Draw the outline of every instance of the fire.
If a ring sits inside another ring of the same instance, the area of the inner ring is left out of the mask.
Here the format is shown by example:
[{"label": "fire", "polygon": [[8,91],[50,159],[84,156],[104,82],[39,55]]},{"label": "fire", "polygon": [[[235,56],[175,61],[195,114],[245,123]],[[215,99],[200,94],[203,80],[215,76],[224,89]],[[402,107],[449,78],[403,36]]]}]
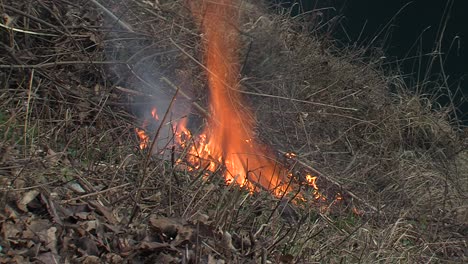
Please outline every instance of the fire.
[{"label": "fire", "polygon": [[[139,147],[140,149],[144,149],[148,147],[149,145],[150,138],[148,134],[145,131],[145,130],[149,123],[146,119],[142,126],[142,129],[138,128],[135,128],[135,130],[140,141]],[[156,107],[153,107],[151,111],[151,116],[152,116],[154,120],[158,121],[159,120],[159,116],[158,116]]]},{"label": "fire", "polygon": [[197,149],[197,153],[200,158],[210,160],[215,163],[210,164],[210,170],[217,165],[223,165],[225,169],[225,178],[227,183],[235,183],[252,191],[261,188],[272,191],[278,195],[284,193],[287,185],[286,170],[276,162],[274,156],[263,146],[255,141],[254,121],[250,110],[243,105],[239,88],[238,77],[240,72],[237,51],[239,47],[239,34],[234,25],[237,25],[236,16],[238,3],[234,0],[220,0],[215,2],[204,1],[204,5],[191,8],[195,16],[203,15],[202,30],[205,37],[205,62],[208,80],[210,95],[209,99],[211,115],[203,133],[206,137]]},{"label": "fire", "polygon": [[316,183],[317,178],[316,176],[312,176],[309,174],[307,174],[306,177],[307,182],[315,189],[313,190],[318,190],[318,187]]},{"label": "fire", "polygon": [[156,120],[159,120],[159,117],[157,113],[157,109],[154,107],[151,112],[152,117]]},{"label": "fire", "polygon": [[[204,62],[208,79],[209,93],[210,115],[203,132],[197,136],[192,135],[187,126],[187,118],[180,120],[173,127],[176,144],[185,151],[184,161],[191,165],[194,170],[204,169],[208,171],[214,172],[220,169],[224,172],[224,177],[227,184],[236,184],[247,189],[251,192],[262,190],[267,190],[279,197],[299,188],[299,184],[290,182],[295,176],[284,166],[278,163],[272,151],[258,141],[254,132],[255,122],[251,111],[242,102],[238,78],[240,71],[237,53],[239,46],[239,33],[235,27],[236,23],[237,0],[219,0],[210,2],[204,0],[202,5],[192,6],[192,11],[195,17],[201,19],[201,30],[204,37],[205,51]],[[312,196],[316,200],[326,201],[326,197],[320,193],[316,182],[318,178],[309,174],[305,177],[307,185],[313,188]],[[147,127],[146,121],[141,129],[135,129],[140,140],[140,149],[148,148],[150,138],[143,129]],[[160,120],[155,107],[151,112],[153,119]],[[286,157],[293,160],[297,155],[293,153],[287,153]],[[299,199],[306,200],[303,195],[298,195]]]},{"label": "fire", "polygon": [[149,141],[149,137],[144,130],[139,128],[135,128],[136,133],[140,140],[139,148],[142,149],[144,149],[148,147]]}]

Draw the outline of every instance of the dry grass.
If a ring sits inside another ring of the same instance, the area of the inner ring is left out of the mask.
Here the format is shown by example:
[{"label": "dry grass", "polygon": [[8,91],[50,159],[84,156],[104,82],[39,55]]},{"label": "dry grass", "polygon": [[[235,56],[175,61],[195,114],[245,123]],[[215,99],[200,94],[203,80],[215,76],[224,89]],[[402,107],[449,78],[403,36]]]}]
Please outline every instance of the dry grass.
[{"label": "dry grass", "polygon": [[[259,137],[277,150],[297,153],[299,161],[316,169],[363,201],[354,201],[363,214],[354,214],[345,205],[354,203],[351,199],[332,212],[322,213],[314,206],[295,206],[299,218],[286,211],[290,209],[268,193],[251,194],[234,186],[225,186],[220,172],[215,172],[206,180],[202,179],[203,171],[190,172],[180,169],[169,159],[160,159],[138,149],[134,128],[140,126],[145,111],[155,103],[167,108],[175,91],[161,77],[167,78],[201,106],[206,108],[206,76],[198,61],[202,56],[201,37],[183,1],[123,1],[117,5],[112,1],[99,1],[130,28],[123,27],[90,1],[37,1],[33,3],[3,0],[0,4],[4,17],[2,24],[11,28],[0,28],[1,108],[0,112],[1,152],[0,156],[1,204],[5,208],[0,215],[2,234],[0,258],[10,261],[44,261],[50,252],[64,261],[80,262],[100,258],[102,262],[227,263],[467,263],[468,209],[467,201],[468,181],[466,138],[451,122],[448,111],[435,110],[431,101],[408,91],[398,75],[384,75],[380,61],[361,57],[359,51],[338,51],[330,40],[304,32],[298,23],[283,16],[269,13],[265,7],[253,1],[242,5],[241,29],[244,46],[240,52],[243,58],[241,82],[245,96],[257,116]],[[47,248],[43,239],[31,240],[43,246],[35,248],[23,240],[15,240],[11,235],[26,236],[19,225],[45,219],[62,234],[52,237],[63,247]],[[68,211],[84,204],[88,206],[85,219]],[[77,242],[82,240],[95,241],[97,252]],[[22,201],[37,189],[38,193],[21,211]],[[204,116],[199,110],[192,108],[193,119],[202,121]],[[94,219],[100,220],[95,229],[84,228]],[[190,105],[186,98],[179,96],[179,105]],[[204,122],[195,122],[191,125],[196,130]],[[173,238],[167,238],[172,229],[178,230]],[[320,182],[327,189],[329,182],[324,179]],[[95,204],[105,205],[106,211]]]}]

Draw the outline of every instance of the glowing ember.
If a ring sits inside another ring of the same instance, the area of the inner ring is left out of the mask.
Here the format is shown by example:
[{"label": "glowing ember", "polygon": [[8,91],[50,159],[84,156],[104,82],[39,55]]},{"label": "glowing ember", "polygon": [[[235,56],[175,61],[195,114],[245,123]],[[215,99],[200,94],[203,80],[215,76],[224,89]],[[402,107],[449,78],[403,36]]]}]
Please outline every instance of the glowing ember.
[{"label": "glowing ember", "polygon": [[307,182],[316,190],[318,190],[318,187],[316,183],[317,178],[316,176],[312,176],[309,174],[307,174],[306,177]]}]

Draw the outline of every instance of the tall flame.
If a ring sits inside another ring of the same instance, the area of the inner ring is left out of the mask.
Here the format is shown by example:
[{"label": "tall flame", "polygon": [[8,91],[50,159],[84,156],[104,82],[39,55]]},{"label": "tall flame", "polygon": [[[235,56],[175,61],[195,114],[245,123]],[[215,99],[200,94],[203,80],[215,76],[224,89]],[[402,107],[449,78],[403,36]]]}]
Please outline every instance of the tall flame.
[{"label": "tall flame", "polygon": [[[252,192],[263,189],[270,191],[277,196],[281,196],[289,192],[293,189],[298,189],[297,182],[291,185],[293,175],[283,166],[276,162],[275,155],[265,146],[257,141],[254,132],[255,122],[251,111],[242,103],[238,77],[240,73],[237,52],[240,46],[238,30],[236,28],[236,16],[238,9],[238,0],[219,0],[215,1],[201,0],[203,4],[199,5],[193,4],[199,1],[190,1],[193,14],[199,21],[204,38],[204,62],[208,77],[209,91],[210,117],[203,132],[195,138],[186,127],[187,119],[179,120],[174,126],[175,138],[180,147],[188,151],[185,160],[195,169],[203,169],[214,172],[220,168],[225,170],[224,176],[227,183],[240,185]],[[326,201],[326,197],[321,194],[316,182],[317,177],[309,174],[305,176],[305,183],[314,189],[312,193],[315,200]],[[135,128],[140,140],[140,148],[145,150],[149,145],[150,136],[144,131],[148,125],[148,121],[143,122],[143,129]],[[154,107],[151,112],[152,119],[158,121],[159,117]],[[286,157],[293,160],[297,155],[293,153],[287,153]],[[295,197],[305,201],[304,197],[300,194]]]},{"label": "tall flame", "polygon": [[205,37],[205,62],[209,85],[210,95],[209,100],[210,104],[211,116],[203,134],[207,135],[207,141],[203,144],[203,148],[198,150],[200,156],[221,162],[226,168],[225,178],[228,183],[235,183],[253,190],[259,187],[273,191],[278,194],[285,192],[287,183],[286,170],[275,162],[274,157],[266,148],[255,141],[254,128],[255,123],[251,113],[247,107],[242,104],[238,81],[239,71],[238,57],[237,53],[239,46],[239,36],[238,31],[235,27],[238,10],[238,4],[236,0],[219,0],[217,1],[204,1],[203,5],[192,7],[193,15],[201,17],[202,31]]}]

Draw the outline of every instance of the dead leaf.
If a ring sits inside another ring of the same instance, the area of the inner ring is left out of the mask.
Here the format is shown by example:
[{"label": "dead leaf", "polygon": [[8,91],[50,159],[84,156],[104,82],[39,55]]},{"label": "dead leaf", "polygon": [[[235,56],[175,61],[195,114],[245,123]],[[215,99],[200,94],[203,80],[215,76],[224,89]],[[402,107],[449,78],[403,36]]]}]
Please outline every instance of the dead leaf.
[{"label": "dead leaf", "polygon": [[66,185],[66,187],[74,192],[79,194],[83,194],[86,193],[86,192],[82,186],[78,183],[74,181],[70,182],[69,181]]},{"label": "dead leaf", "polygon": [[25,230],[21,233],[23,238],[32,240],[36,238],[39,238],[39,232],[42,232],[48,229],[51,225],[50,221],[49,221],[45,219],[32,219],[26,226]]},{"label": "dead leaf", "polygon": [[182,220],[169,218],[153,216],[150,219],[150,224],[156,232],[162,237],[163,241],[168,242],[175,246],[183,245],[182,244],[193,239],[193,234],[194,232],[192,227],[188,225],[183,223]]},{"label": "dead leaf", "polygon": [[62,263],[60,257],[58,255],[51,252],[47,252],[39,255],[35,258],[36,260],[41,262],[42,263],[47,264]]},{"label": "dead leaf", "polygon": [[10,260],[12,261],[7,263],[15,263],[19,264],[26,263],[31,263],[27,260],[28,259],[24,257],[19,254],[15,255],[14,255],[13,259]]},{"label": "dead leaf", "polygon": [[97,201],[90,201],[89,203],[96,211],[104,216],[108,222],[110,224],[114,225],[118,223],[119,222],[111,211],[107,208],[102,205]]},{"label": "dead leaf", "polygon": [[14,188],[17,189],[21,189],[25,188],[26,184],[26,182],[23,178],[19,178],[15,180],[14,183]]},{"label": "dead leaf", "polygon": [[[119,264],[124,262],[122,257],[119,255],[115,253],[109,253],[104,255],[104,259],[106,263],[115,264]],[[163,263],[165,262],[161,262],[159,263]]]},{"label": "dead leaf", "polygon": [[193,222],[194,224],[201,223],[205,225],[208,225],[212,222],[210,221],[209,220],[209,216],[205,214],[199,213],[197,213],[194,218],[195,218]]},{"label": "dead leaf", "polygon": [[224,230],[223,237],[223,246],[228,249],[234,252],[238,250],[233,246],[232,241],[232,237],[229,232],[225,231]]},{"label": "dead leaf", "polygon": [[51,250],[51,252],[55,253],[59,252],[57,250],[57,237],[56,232],[57,234],[57,228],[55,227],[51,227],[43,234],[41,231],[40,236],[42,241],[43,239],[46,248]]},{"label": "dead leaf", "polygon": [[86,220],[91,219],[89,218],[93,215],[89,212],[77,212],[79,213],[75,213],[74,215],[77,220]]},{"label": "dead leaf", "polygon": [[99,257],[95,256],[86,256],[82,261],[83,264],[98,264],[102,263]]},{"label": "dead leaf", "polygon": [[84,255],[93,256],[98,256],[99,254],[99,250],[95,241],[87,237],[83,237],[79,239],[77,239],[75,244],[78,248]]},{"label": "dead leaf", "polygon": [[208,257],[208,264],[224,264],[225,262],[225,261],[221,259],[217,259],[213,256],[210,254]]},{"label": "dead leaf", "polygon": [[171,248],[171,245],[170,245],[166,243],[152,242],[148,242],[144,241],[140,243],[138,247],[140,249],[147,250],[151,250],[166,249]]},{"label": "dead leaf", "polygon": [[4,209],[6,216],[9,219],[14,220],[14,221],[18,219],[19,215],[19,213],[8,205],[6,205]]},{"label": "dead leaf", "polygon": [[56,166],[60,161],[60,159],[62,155],[62,153],[57,153],[53,150],[50,148],[49,147],[47,151],[46,162],[47,166],[51,166],[49,167]]},{"label": "dead leaf", "polygon": [[27,205],[32,201],[39,195],[39,191],[35,190],[31,190],[31,191],[25,193],[21,199],[16,203],[18,208],[22,211],[24,212],[28,212],[28,210]]},{"label": "dead leaf", "polygon": [[281,255],[279,259],[281,263],[288,264],[293,263],[294,258],[295,257],[290,254],[284,254],[286,255]]},{"label": "dead leaf", "polygon": [[163,237],[165,241],[171,241],[175,239],[178,233],[178,228],[179,230],[182,226],[182,225],[178,220],[169,218],[153,216],[151,216],[149,221],[151,226],[158,233]]},{"label": "dead leaf", "polygon": [[4,163],[4,162],[12,160],[11,151],[13,148],[10,146],[0,146],[0,163]]},{"label": "dead leaf", "polygon": [[41,198],[42,202],[46,205],[48,211],[54,222],[63,225],[62,220],[69,217],[70,213],[68,210],[56,201],[50,196],[46,196],[48,195],[41,194]]},{"label": "dead leaf", "polygon": [[21,232],[21,230],[18,226],[17,224],[12,223],[8,221],[9,222],[4,222],[2,225],[2,230],[3,238],[7,238],[5,239],[12,238],[17,238]]},{"label": "dead leaf", "polygon": [[175,257],[168,254],[162,253],[160,253],[155,261],[155,263],[162,263],[166,264],[166,263],[170,264],[175,263],[179,263],[181,262],[180,259]]},{"label": "dead leaf", "polygon": [[194,231],[192,227],[188,226],[183,226],[178,229],[178,234],[174,240],[173,243],[175,246],[179,246],[185,243],[186,242],[192,241],[194,236],[193,235]]}]

